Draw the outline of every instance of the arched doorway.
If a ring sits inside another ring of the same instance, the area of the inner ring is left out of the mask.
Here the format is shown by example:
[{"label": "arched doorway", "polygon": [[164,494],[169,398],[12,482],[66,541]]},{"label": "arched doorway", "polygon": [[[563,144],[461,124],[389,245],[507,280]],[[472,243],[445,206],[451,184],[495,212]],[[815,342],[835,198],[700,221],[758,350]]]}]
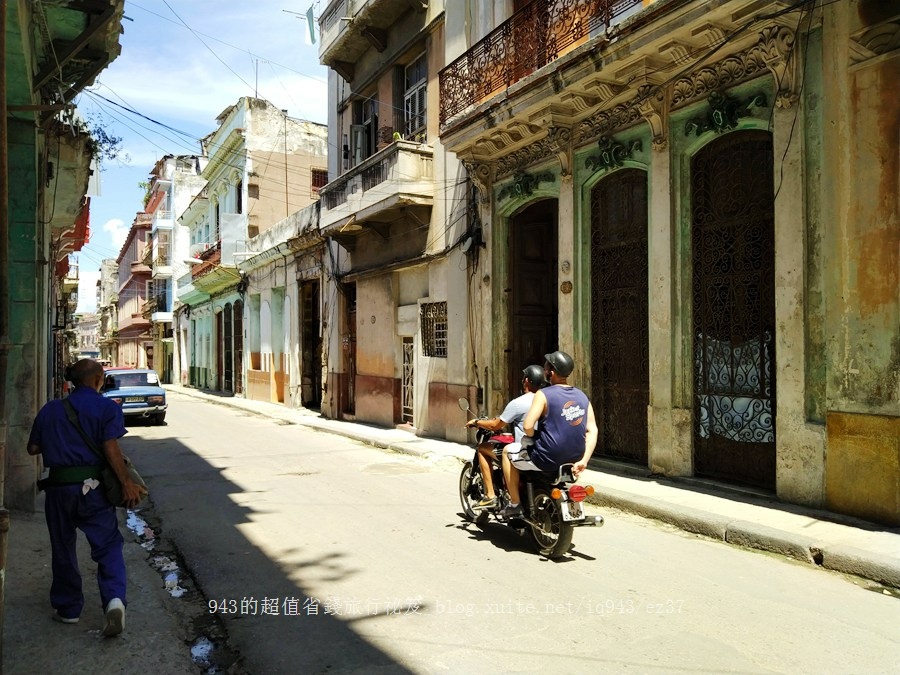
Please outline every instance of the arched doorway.
[{"label": "arched doorway", "polygon": [[557,262],[558,239],[557,230],[558,205],[556,199],[548,199],[530,205],[512,217],[510,224],[509,273],[509,305],[508,392],[510,399],[521,394],[522,368],[532,363],[543,364],[543,355],[557,348],[558,338]]},{"label": "arched doorway", "polygon": [[648,196],[646,171],[637,169],[623,169],[613,173],[599,182],[591,191],[591,264],[592,400],[599,431],[597,448],[600,455],[646,465],[648,457],[647,407],[649,403],[648,256]]},{"label": "arched doorway", "polygon": [[691,160],[691,220],[693,323],[693,439],[695,474],[771,489],[775,486],[775,339],[773,150],[771,135],[763,130],[729,133],[706,146]]}]

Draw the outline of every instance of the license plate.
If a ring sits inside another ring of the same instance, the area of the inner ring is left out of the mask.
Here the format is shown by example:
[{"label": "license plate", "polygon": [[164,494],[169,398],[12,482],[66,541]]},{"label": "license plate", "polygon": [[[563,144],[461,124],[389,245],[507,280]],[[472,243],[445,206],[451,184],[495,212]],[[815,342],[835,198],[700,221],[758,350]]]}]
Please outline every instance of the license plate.
[{"label": "license plate", "polygon": [[578,521],[584,519],[584,515],[581,502],[565,501],[561,502],[563,521]]},{"label": "license plate", "polygon": [[138,397],[140,396],[134,397],[126,397],[125,400],[126,403],[142,402],[144,401],[144,397]]}]

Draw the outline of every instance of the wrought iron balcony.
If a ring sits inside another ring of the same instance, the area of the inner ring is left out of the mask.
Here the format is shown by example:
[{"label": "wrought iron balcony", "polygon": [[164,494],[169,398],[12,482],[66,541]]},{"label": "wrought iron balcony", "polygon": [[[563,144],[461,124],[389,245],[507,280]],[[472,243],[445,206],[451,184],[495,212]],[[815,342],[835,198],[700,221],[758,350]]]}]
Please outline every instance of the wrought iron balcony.
[{"label": "wrought iron balcony", "polygon": [[323,233],[333,230],[348,231],[360,231],[362,225],[368,221],[390,221],[394,219],[394,212],[408,206],[432,206],[434,197],[433,160],[433,150],[430,146],[406,141],[395,141],[357,166],[320,189],[321,204],[320,227]]},{"label": "wrought iron balcony", "polygon": [[470,107],[488,100],[517,82],[575,48],[603,30],[617,19],[641,6],[645,0],[533,0],[440,72],[440,123],[443,128],[452,119]]}]

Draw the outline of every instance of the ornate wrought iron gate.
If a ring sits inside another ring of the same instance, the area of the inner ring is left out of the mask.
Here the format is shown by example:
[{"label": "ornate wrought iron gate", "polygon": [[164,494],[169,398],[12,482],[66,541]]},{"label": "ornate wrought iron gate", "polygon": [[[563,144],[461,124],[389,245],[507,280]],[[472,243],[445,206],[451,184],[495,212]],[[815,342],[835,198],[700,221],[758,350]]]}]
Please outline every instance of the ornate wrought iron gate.
[{"label": "ornate wrought iron gate", "polygon": [[233,326],[232,305],[229,303],[225,305],[222,313],[224,325],[223,330],[224,349],[223,352],[223,389],[229,392],[233,391]]},{"label": "ornate wrought iron gate", "polygon": [[775,350],[773,154],[771,136],[762,130],[730,133],[704,147],[692,161],[693,351],[694,409],[693,427],[695,474],[773,489],[775,481]]},{"label": "ornate wrought iron gate", "polygon": [[234,338],[233,342],[234,358],[234,393],[239,395],[243,393],[243,319],[243,301],[239,300],[233,304],[233,330]]},{"label": "ornate wrought iron gate", "polygon": [[402,337],[402,359],[401,408],[401,422],[414,425],[414,360],[415,356],[414,345],[414,339],[411,337]]},{"label": "ornate wrought iron gate", "polygon": [[594,187],[591,200],[592,228],[591,251],[592,279],[592,327],[593,402],[599,430],[597,454],[645,464],[648,458],[647,406],[649,402],[648,255],[647,176],[643,170],[626,169],[615,172]]}]

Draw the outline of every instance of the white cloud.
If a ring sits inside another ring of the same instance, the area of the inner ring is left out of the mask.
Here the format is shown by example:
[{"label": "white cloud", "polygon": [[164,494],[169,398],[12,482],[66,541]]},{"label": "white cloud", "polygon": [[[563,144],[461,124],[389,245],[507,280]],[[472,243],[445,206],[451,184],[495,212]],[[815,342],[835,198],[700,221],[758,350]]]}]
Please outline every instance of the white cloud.
[{"label": "white cloud", "polygon": [[105,222],[102,227],[103,231],[109,234],[114,248],[117,251],[121,249],[128,235],[129,229],[121,219],[113,218]]}]

